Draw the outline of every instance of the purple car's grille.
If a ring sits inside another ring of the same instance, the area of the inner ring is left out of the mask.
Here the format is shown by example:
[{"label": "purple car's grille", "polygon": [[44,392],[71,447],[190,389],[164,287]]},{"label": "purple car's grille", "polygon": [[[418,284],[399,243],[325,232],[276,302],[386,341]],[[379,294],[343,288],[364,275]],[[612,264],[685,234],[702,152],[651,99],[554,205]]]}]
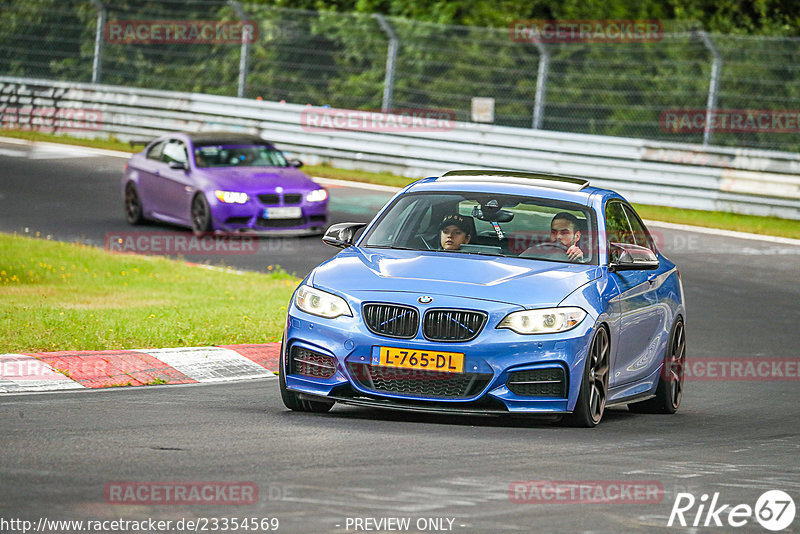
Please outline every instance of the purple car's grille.
[{"label": "purple car's grille", "polygon": [[291,351],[292,373],[306,376],[324,378],[329,378],[335,374],[336,370],[336,363],[333,357],[315,352],[301,347],[294,346]]},{"label": "purple car's grille", "polygon": [[507,383],[508,389],[517,395],[537,397],[548,397],[567,398],[567,388],[564,370],[560,368],[547,368],[524,371],[519,371],[510,373]]},{"label": "purple car's grille", "polygon": [[256,226],[267,228],[283,228],[303,226],[306,222],[305,218],[281,219],[270,219],[258,218],[256,221]]},{"label": "purple car's grille", "polygon": [[278,194],[261,194],[257,196],[257,197],[262,204],[269,205],[277,205],[281,202]]},{"label": "purple car's grille", "polygon": [[389,337],[400,338],[413,338],[417,332],[419,320],[419,312],[413,307],[390,304],[383,304],[371,303],[363,305],[363,312],[366,325],[370,331],[376,334]]},{"label": "purple car's grille", "polygon": [[301,194],[296,194],[292,193],[294,194],[285,194],[284,197],[284,204],[292,205],[293,204],[298,204],[301,202],[302,196]]},{"label": "purple car's grille", "polygon": [[431,341],[450,342],[468,341],[478,336],[486,321],[487,315],[482,312],[452,309],[433,309],[426,312],[423,321],[423,336]]},{"label": "purple car's grille", "polygon": [[472,373],[453,373],[406,369],[350,363],[348,367],[349,374],[362,388],[372,391],[424,397],[457,399],[473,397],[485,389],[492,378],[492,374]]}]

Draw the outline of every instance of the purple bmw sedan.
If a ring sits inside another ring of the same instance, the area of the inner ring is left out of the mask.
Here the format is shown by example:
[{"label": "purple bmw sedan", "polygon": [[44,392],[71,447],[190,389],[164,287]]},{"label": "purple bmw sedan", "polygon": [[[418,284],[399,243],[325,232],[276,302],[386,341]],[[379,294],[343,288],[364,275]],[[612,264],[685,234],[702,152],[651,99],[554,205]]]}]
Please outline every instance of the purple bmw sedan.
[{"label": "purple bmw sedan", "polygon": [[148,220],[156,220],[192,228],[197,233],[217,231],[232,232],[242,231],[299,235],[323,233],[327,220],[328,192],[297,168],[303,164],[297,160],[287,160],[282,152],[258,136],[231,132],[205,132],[201,133],[171,133],[150,142],[142,152],[133,155],[126,165],[122,181],[126,218],[130,224],[140,224]]}]

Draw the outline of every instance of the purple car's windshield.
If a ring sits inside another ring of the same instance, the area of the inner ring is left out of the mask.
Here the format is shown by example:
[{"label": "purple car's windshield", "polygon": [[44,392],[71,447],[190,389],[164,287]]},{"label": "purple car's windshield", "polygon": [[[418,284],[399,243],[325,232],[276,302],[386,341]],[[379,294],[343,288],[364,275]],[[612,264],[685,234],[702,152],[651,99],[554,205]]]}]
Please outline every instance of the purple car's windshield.
[{"label": "purple car's windshield", "polygon": [[448,193],[413,193],[402,195],[383,214],[362,241],[364,247],[388,248],[526,258],[560,262],[597,264],[597,236],[596,219],[592,210],[585,206],[547,199],[499,194],[446,192]]},{"label": "purple car's windshield", "polygon": [[281,151],[267,145],[253,144],[243,145],[215,145],[195,146],[194,153],[196,166],[202,168],[252,166],[279,167],[289,167],[289,164]]}]

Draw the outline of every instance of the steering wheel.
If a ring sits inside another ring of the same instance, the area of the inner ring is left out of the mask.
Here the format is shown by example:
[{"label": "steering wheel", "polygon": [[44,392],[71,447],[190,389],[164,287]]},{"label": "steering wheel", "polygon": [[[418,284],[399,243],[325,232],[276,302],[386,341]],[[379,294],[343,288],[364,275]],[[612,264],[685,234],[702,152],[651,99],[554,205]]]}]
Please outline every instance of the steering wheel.
[{"label": "steering wheel", "polygon": [[429,250],[434,250],[426,240],[424,236],[421,234],[418,236],[423,243],[427,248]]}]

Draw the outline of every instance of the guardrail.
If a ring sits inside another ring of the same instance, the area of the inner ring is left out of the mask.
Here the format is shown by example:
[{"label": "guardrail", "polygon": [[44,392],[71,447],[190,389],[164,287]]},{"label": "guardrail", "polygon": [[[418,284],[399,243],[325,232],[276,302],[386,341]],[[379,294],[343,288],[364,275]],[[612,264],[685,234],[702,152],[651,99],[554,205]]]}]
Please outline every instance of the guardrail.
[{"label": "guardrail", "polygon": [[594,185],[615,189],[634,202],[698,209],[725,211],[800,219],[800,154],[757,150],[655,142],[639,139],[573,134],[452,121],[446,127],[427,130],[378,132],[303,124],[303,116],[310,111],[333,112],[309,106],[200,94],[8,77],[0,77],[0,124],[4,127],[28,127],[92,137],[114,136],[119,139],[150,138],[169,131],[229,129],[258,133],[285,149],[314,162],[326,161],[340,167],[369,170],[388,170],[414,177],[436,174],[455,168],[487,168],[572,174],[589,178]]}]

